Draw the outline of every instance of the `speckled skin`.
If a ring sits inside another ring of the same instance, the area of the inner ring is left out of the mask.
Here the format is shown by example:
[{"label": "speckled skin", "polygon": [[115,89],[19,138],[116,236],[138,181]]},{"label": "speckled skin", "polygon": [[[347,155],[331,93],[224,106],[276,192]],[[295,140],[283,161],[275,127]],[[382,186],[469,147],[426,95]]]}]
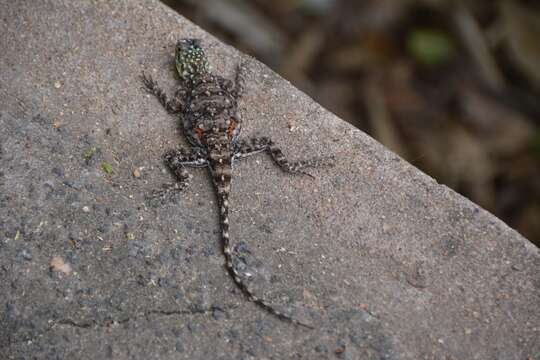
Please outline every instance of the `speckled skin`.
[{"label": "speckled skin", "polygon": [[227,267],[235,282],[250,299],[278,317],[299,325],[308,326],[277,310],[269,303],[255,295],[248,284],[242,281],[239,271],[234,265],[229,236],[229,197],[231,186],[232,165],[234,161],[264,151],[268,152],[276,164],[287,173],[310,175],[302,171],[307,168],[329,165],[331,161],[318,159],[289,163],[279,148],[275,147],[269,138],[256,138],[249,141],[238,140],[242,125],[237,106],[244,87],[243,70],[244,66],[240,65],[237,69],[234,82],[209,72],[208,61],[197,39],[182,39],[176,45],[175,63],[182,83],[173,98],[169,98],[151,77],[143,73],[142,79],[147,90],[158,98],[167,111],[173,114],[179,114],[182,121],[184,134],[192,146],[191,150],[177,149],[168,151],[164,157],[167,164],[179,181],[166,189],[154,195],[165,198],[171,191],[182,191],[188,184],[189,176],[185,167],[209,167],[217,194],[220,218],[222,243]]}]

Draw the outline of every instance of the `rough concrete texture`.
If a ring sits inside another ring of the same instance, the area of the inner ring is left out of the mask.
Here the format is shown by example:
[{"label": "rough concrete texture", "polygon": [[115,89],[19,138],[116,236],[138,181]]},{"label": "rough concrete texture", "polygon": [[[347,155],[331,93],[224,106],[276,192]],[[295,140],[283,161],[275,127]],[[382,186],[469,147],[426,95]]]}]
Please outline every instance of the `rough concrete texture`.
[{"label": "rough concrete texture", "polygon": [[292,159],[331,154],[337,157],[336,167],[311,171],[315,178],[287,176],[264,155],[236,164],[233,187],[231,239],[245,249],[247,261],[257,275],[257,292],[290,313],[313,323],[313,331],[286,323],[265,312],[241,295],[223,267],[213,189],[206,171],[194,169],[192,186],[172,203],[151,205],[144,197],[173,178],[161,161],[163,151],[184,142],[173,117],[141,89],[140,72],[146,69],[166,88],[172,89],[177,80],[171,61],[175,39],[186,37],[201,38],[217,73],[229,74],[245,56],[223,44],[156,1],[57,1],[2,1],[0,5],[0,144],[0,359],[537,359],[540,353],[540,256],[537,248],[493,216],[416,169],[367,136],[334,116],[254,59],[248,59],[247,92],[241,103],[245,135],[270,135]]}]

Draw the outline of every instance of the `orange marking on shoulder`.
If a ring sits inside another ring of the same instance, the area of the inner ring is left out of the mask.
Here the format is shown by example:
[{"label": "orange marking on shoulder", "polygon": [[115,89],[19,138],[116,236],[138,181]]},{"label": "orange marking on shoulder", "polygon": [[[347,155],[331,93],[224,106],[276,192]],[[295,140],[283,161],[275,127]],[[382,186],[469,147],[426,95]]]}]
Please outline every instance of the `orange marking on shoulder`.
[{"label": "orange marking on shoulder", "polygon": [[227,133],[229,141],[232,141],[233,134],[237,124],[236,125],[236,121],[232,118],[230,118],[229,121],[229,125],[227,129]]},{"label": "orange marking on shoulder", "polygon": [[204,131],[204,130],[198,127],[194,129],[195,134],[196,134],[200,141],[201,140],[203,139]]}]

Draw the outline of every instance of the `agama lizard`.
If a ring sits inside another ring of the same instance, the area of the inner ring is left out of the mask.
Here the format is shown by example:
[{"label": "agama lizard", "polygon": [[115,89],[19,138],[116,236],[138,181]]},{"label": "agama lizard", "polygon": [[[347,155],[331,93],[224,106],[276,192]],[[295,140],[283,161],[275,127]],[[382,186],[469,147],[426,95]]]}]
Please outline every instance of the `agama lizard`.
[{"label": "agama lizard", "polygon": [[276,309],[269,302],[257,297],[246,283],[242,281],[239,271],[235,266],[229,237],[229,196],[231,188],[231,175],[234,161],[262,152],[268,152],[276,164],[286,172],[294,174],[306,174],[303,169],[331,164],[330,160],[316,159],[290,163],[269,138],[264,137],[251,139],[251,142],[239,140],[242,123],[238,110],[238,101],[244,89],[243,64],[236,68],[235,82],[210,72],[208,61],[198,39],[182,39],[176,43],[175,64],[182,83],[171,99],[150,76],[143,72],[142,79],[147,91],[156,96],[169,113],[180,115],[184,134],[192,146],[190,150],[178,149],[168,151],[164,156],[164,160],[179,181],[154,195],[164,197],[171,191],[181,191],[188,185],[189,177],[186,167],[209,167],[217,195],[221,227],[222,250],[225,256],[227,268],[238,287],[253,301],[274,315],[298,325],[306,325]]}]

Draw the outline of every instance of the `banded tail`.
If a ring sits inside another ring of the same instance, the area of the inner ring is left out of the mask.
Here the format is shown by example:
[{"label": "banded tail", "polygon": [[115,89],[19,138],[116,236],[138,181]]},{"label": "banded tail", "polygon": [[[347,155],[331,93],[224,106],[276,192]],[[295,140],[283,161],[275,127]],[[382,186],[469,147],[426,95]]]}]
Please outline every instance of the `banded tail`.
[{"label": "banded tail", "polygon": [[229,221],[229,197],[231,186],[232,156],[225,156],[222,154],[210,152],[210,167],[214,183],[217,193],[221,229],[222,249],[225,257],[227,269],[237,285],[248,298],[272,314],[291,323],[313,329],[311,325],[305,324],[274,308],[271,304],[256,296],[247,284],[243,282],[237,268],[234,265],[229,230],[230,226]]}]

